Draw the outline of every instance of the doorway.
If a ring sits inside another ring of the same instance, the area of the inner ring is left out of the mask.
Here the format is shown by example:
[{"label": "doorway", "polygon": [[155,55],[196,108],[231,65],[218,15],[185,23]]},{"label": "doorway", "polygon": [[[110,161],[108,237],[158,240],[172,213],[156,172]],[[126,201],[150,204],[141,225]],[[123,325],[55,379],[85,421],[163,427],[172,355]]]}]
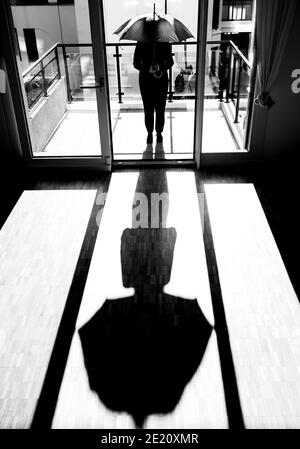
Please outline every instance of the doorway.
[{"label": "doorway", "polygon": [[168,83],[163,141],[159,146],[156,142],[154,125],[153,145],[147,143],[147,130],[145,126],[144,110],[139,83],[139,71],[132,66],[137,42],[120,39],[114,32],[128,19],[141,15],[151,15],[153,10],[153,2],[149,1],[133,2],[119,1],[117,10],[114,3],[107,0],[103,0],[109,87],[109,95],[111,115],[113,150],[113,159],[115,164],[145,162],[161,163],[194,162],[195,158],[195,118],[197,91],[197,73],[199,40],[198,33],[198,20],[199,4],[198,0],[191,0],[187,9],[184,1],[159,0],[155,2],[155,10],[157,15],[167,14],[177,18],[189,29],[193,36],[184,43],[177,43],[171,44],[171,51],[174,64],[168,71]]}]

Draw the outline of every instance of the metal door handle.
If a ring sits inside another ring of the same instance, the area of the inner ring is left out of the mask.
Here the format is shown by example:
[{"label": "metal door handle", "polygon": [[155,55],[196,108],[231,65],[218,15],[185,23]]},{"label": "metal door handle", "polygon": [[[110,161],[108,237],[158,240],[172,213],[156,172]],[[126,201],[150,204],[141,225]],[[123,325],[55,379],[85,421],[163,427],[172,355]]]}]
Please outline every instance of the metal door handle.
[{"label": "metal door handle", "polygon": [[91,89],[100,88],[103,86],[97,85],[80,85],[80,89]]},{"label": "metal door handle", "polygon": [[99,84],[91,85],[80,85],[80,89],[103,89],[104,87],[104,78],[100,78],[99,80]]}]

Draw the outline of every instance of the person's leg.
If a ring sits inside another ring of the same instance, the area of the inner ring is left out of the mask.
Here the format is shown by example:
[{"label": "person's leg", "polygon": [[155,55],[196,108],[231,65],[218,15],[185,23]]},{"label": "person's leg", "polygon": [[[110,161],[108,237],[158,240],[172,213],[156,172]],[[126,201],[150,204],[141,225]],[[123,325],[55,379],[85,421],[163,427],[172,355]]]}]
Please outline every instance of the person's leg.
[{"label": "person's leg", "polygon": [[[148,133],[148,137],[147,141],[150,140],[150,136],[152,136],[152,135],[154,128],[154,104],[152,88],[151,84],[147,78],[142,75],[140,75],[140,86],[141,94],[143,102],[144,109],[145,125]],[[151,143],[150,141],[148,142]]]},{"label": "person's leg", "polygon": [[167,74],[164,74],[162,78],[157,81],[157,86],[155,98],[156,123],[155,126],[156,132],[159,140],[161,140],[161,135],[163,131],[165,122],[165,110],[167,97],[168,85],[168,79]]}]

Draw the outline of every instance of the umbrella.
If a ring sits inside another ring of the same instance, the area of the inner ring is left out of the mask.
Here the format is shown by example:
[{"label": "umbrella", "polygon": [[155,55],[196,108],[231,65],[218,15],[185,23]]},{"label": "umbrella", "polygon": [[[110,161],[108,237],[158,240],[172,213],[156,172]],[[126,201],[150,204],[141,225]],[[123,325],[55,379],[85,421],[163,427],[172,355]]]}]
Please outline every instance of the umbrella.
[{"label": "umbrella", "polygon": [[123,282],[126,287],[134,286],[135,292],[133,297],[105,301],[104,305],[96,313],[79,331],[90,387],[98,396],[105,406],[114,411],[130,413],[138,427],[142,427],[146,417],[151,414],[169,413],[175,408],[186,386],[198,368],[204,355],[212,331],[212,327],[202,312],[197,301],[168,295],[163,290],[163,286],[169,282],[173,258],[173,252],[176,239],[176,232],[175,228],[151,229],[125,229],[121,242],[121,253],[123,276]]},{"label": "umbrella", "polygon": [[140,42],[167,42],[171,43],[180,42],[193,37],[192,33],[188,29],[182,22],[170,15],[166,14],[162,14],[158,15],[155,11],[155,4],[153,15],[149,15],[149,14],[137,16],[128,20],[119,27],[114,33],[119,36],[120,40],[132,40]]}]

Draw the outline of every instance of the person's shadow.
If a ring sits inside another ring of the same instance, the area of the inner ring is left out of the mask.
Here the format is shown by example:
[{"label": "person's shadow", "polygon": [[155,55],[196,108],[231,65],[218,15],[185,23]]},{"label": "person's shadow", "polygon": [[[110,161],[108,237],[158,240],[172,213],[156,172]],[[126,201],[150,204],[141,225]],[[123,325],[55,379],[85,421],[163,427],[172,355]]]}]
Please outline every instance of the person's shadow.
[{"label": "person's shadow", "polygon": [[[98,394],[99,398],[105,406],[114,411],[130,413],[134,419],[137,427],[142,427],[146,417],[151,414],[165,414],[173,411],[179,401],[186,386],[200,365],[212,331],[212,327],[203,314],[196,300],[190,300],[169,295],[164,292],[164,287],[170,280],[174,251],[177,235],[175,228],[166,228],[167,203],[157,211],[159,227],[153,227],[125,229],[121,238],[121,256],[123,283],[125,287],[134,287],[135,292],[132,297],[106,301],[100,309],[79,331],[90,388]],[[151,193],[168,193],[166,174],[164,170],[147,170],[140,173],[136,191],[145,195],[150,201]],[[156,145],[155,154],[163,157],[163,144]],[[148,158],[151,147],[147,146]],[[152,208],[148,223],[151,223]]]}]

